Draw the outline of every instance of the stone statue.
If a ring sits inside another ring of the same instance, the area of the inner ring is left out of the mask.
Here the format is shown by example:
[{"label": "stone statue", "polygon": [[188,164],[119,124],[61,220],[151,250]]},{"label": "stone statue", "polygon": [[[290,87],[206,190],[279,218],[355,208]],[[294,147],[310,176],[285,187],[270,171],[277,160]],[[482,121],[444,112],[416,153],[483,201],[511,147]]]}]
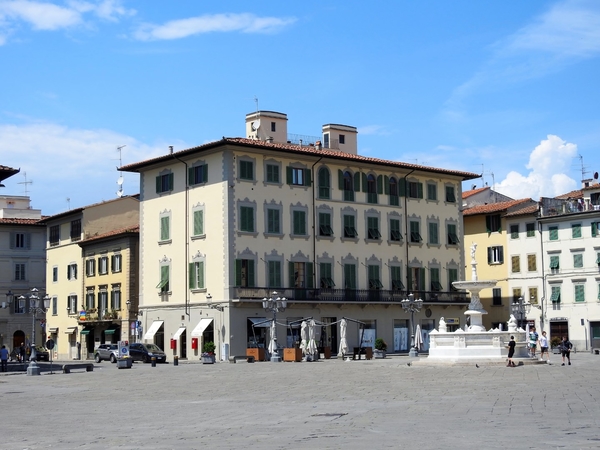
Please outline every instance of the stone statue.
[{"label": "stone statue", "polygon": [[511,314],[508,322],[507,323],[509,332],[516,332],[517,328],[517,321],[514,315],[512,314]]},{"label": "stone statue", "polygon": [[440,333],[446,333],[447,331],[447,326],[443,316],[441,317],[439,321],[439,325],[438,329]]},{"label": "stone statue", "polygon": [[475,259],[475,254],[477,246],[478,245],[474,242],[473,242],[470,248],[471,252],[471,258],[473,262]]}]

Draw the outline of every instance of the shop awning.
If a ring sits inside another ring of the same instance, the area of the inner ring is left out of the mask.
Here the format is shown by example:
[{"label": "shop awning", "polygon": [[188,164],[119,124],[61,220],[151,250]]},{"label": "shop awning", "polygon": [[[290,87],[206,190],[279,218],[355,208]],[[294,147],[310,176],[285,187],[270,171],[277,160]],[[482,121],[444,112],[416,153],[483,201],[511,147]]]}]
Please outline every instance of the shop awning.
[{"label": "shop awning", "polygon": [[172,339],[175,340],[179,339],[179,338],[186,329],[185,327],[180,327],[173,336]]},{"label": "shop awning", "polygon": [[48,328],[48,333],[52,334],[56,334],[58,331],[58,327],[50,327],[52,328]]},{"label": "shop awning", "polygon": [[202,337],[202,335],[206,329],[210,324],[213,320],[212,318],[202,318],[200,321],[192,331],[191,336],[194,337]]},{"label": "shop awning", "polygon": [[153,338],[156,333],[161,327],[162,326],[164,321],[154,321],[150,327],[145,334],[143,338],[145,340],[153,339]]},{"label": "shop awning", "polygon": [[270,319],[262,318],[248,318],[252,323],[254,327],[259,328],[269,328],[271,325],[271,321]]},{"label": "shop awning", "polygon": [[77,329],[77,327],[68,327],[65,331],[66,334],[72,334],[76,333]]},{"label": "shop awning", "polygon": [[85,328],[81,330],[80,334],[82,335],[86,335],[91,333],[93,330],[93,328],[91,327],[85,327]]},{"label": "shop awning", "polygon": [[117,329],[116,327],[110,327],[104,331],[105,335],[111,335],[116,333]]}]

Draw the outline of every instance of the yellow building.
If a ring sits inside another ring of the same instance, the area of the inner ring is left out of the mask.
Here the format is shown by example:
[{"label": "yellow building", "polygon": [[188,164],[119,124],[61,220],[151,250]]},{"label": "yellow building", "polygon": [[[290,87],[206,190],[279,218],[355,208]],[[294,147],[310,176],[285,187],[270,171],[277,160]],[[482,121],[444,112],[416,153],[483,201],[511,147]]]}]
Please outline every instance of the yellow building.
[{"label": "yellow building", "polygon": [[137,315],[128,317],[127,300],[136,314],[137,301],[139,201],[137,197],[123,197],[117,199],[75,209],[43,219],[47,227],[47,245],[46,292],[51,298],[51,305],[47,315],[47,334],[55,340],[54,359],[84,359],[93,355],[93,349],[102,343],[127,339],[130,335],[130,323],[136,321]]},{"label": "yellow building", "polygon": [[476,174],[361,156],[357,151],[357,128],[335,124],[324,124],[320,138],[288,135],[286,114],[261,110],[246,116],[246,138],[228,138],[162,156],[123,167],[119,170],[140,173],[141,217],[141,266],[140,311],[143,315],[143,339],[168,350],[170,357],[198,358],[204,342],[214,341],[220,357],[245,354],[247,346],[267,347],[269,313],[262,308],[262,299],[271,297],[274,291],[288,299],[287,309],[278,314],[279,346],[290,347],[298,342],[299,320],[312,317],[324,324],[317,339],[323,350],[339,351],[338,322],[343,316],[362,322],[363,333],[353,321],[348,328],[350,346],[372,345],[376,336],[388,342],[388,351],[408,352],[409,316],[399,304],[411,292],[424,300],[424,309],[414,317],[424,330],[424,338],[442,315],[452,328],[462,326],[461,310],[469,300],[450,285],[463,276],[465,263],[462,248],[461,181],[476,178]]}]

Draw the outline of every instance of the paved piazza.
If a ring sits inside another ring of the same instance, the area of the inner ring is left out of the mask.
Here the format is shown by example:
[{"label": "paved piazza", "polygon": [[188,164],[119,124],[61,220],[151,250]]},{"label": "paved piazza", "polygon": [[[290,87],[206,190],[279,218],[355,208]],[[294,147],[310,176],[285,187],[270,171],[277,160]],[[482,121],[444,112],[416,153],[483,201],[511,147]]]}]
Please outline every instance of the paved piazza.
[{"label": "paved piazza", "polygon": [[181,362],[178,366],[135,363],[132,369],[119,369],[107,362],[96,364],[93,372],[47,373],[37,377],[11,373],[1,375],[1,449],[192,449],[207,448],[230,449],[369,449],[390,448],[423,449],[579,449],[600,448],[600,356],[578,352],[572,356],[573,365],[562,367],[556,354],[552,365],[538,364],[510,368],[496,364],[443,366],[418,363],[408,366],[408,357],[389,357],[384,360],[360,361],[323,360],[310,363],[219,363],[212,365]]}]

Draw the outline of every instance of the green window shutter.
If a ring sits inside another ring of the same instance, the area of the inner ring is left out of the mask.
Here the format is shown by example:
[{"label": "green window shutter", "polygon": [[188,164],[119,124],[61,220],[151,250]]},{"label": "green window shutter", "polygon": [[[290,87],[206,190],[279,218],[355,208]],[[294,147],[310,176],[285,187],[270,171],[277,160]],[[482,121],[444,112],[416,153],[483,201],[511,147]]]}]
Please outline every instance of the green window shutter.
[{"label": "green window shutter", "polygon": [[304,185],[307,186],[311,186],[312,182],[312,174],[310,169],[304,169]]},{"label": "green window shutter", "polygon": [[168,177],[169,181],[169,191],[172,191],[174,187],[174,175],[173,173],[169,173]]},{"label": "green window shutter", "polygon": [[288,166],[286,168],[286,184],[291,185],[293,181],[293,171],[292,167]]},{"label": "green window shutter", "polygon": [[288,269],[289,287],[291,288],[295,287],[295,279],[294,262],[291,262],[291,260],[288,264]]},{"label": "green window shutter", "polygon": [[170,290],[169,289],[169,266],[161,266],[161,279],[162,289],[166,291]]},{"label": "green window shutter", "polygon": [[195,170],[194,172],[194,167],[189,167],[188,170],[188,183],[189,185],[193,185],[196,184],[195,175],[194,177]]},{"label": "green window shutter", "polygon": [[486,230],[489,235],[491,232],[491,216],[486,216]]},{"label": "green window shutter", "polygon": [[421,268],[419,269],[420,275],[419,286],[419,290],[425,290],[425,268]]},{"label": "green window shutter", "polygon": [[576,285],[575,288],[575,301],[578,302],[584,302],[585,300],[585,286],[583,285]]},{"label": "green window shutter", "polygon": [[406,183],[407,183],[405,178],[402,178],[398,180],[398,184],[399,196],[401,197],[406,196]]},{"label": "green window shutter", "polygon": [[600,253],[597,253],[597,255],[596,264],[600,265]]},{"label": "green window shutter", "polygon": [[356,172],[353,177],[354,187],[354,191],[356,192],[360,191],[361,172],[360,174],[360,172]]},{"label": "green window shutter", "polygon": [[306,264],[306,281],[307,279],[306,287],[309,288],[314,288],[313,264],[312,262],[311,262],[307,263]]},{"label": "green window shutter", "polygon": [[188,267],[189,273],[189,277],[188,275],[189,281],[189,289],[195,289],[196,287],[195,267],[195,263],[189,263]]},{"label": "green window shutter", "polygon": [[361,173],[362,183],[362,192],[367,192],[368,184],[368,178],[366,174],[365,173]]},{"label": "green window shutter", "polygon": [[383,177],[382,175],[378,175],[377,178],[377,192],[379,195],[383,194]]},{"label": "green window shutter", "polygon": [[581,225],[577,224],[576,225],[572,225],[572,238],[581,238]]},{"label": "green window shutter", "polygon": [[235,279],[235,286],[239,287],[242,283],[242,260],[238,259],[235,260],[235,265],[234,270],[235,268],[235,275],[234,273]]},{"label": "green window shutter", "polygon": [[438,232],[438,228],[437,223],[432,222],[430,223],[429,224],[429,243],[432,244],[437,244],[439,243]]},{"label": "green window shutter", "polygon": [[254,260],[246,260],[247,262],[248,282],[248,287],[255,287],[255,269]]},{"label": "green window shutter", "polygon": [[550,269],[558,269],[559,267],[559,256],[551,256],[550,259]]},{"label": "green window shutter", "polygon": [[203,183],[207,183],[208,181],[208,164],[204,164],[202,169],[203,173]]},{"label": "green window shutter", "polygon": [[421,182],[417,183],[417,197],[420,199],[424,198],[423,197],[423,183],[419,183]]},{"label": "green window shutter", "polygon": [[591,225],[591,233],[592,237],[596,237],[598,234],[598,223],[596,222],[592,222]]},{"label": "green window shutter", "polygon": [[577,268],[582,268],[583,266],[583,255],[581,254],[575,254],[574,256],[573,254],[574,267]]},{"label": "green window shutter", "polygon": [[162,191],[162,189],[161,176],[157,176],[156,179],[156,193],[161,193]]},{"label": "green window shutter", "polygon": [[160,239],[161,241],[165,241],[169,239],[169,218],[168,216],[166,217],[161,217],[160,220],[161,227],[160,228]]},{"label": "green window shutter", "polygon": [[194,236],[198,236],[204,234],[203,231],[203,211],[199,210],[193,212],[193,234]]},{"label": "green window shutter", "polygon": [[338,186],[339,190],[344,190],[344,175],[343,171],[338,169]]},{"label": "green window shutter", "polygon": [[346,264],[344,265],[344,269],[345,281],[344,279],[346,289],[356,289],[356,269],[355,265],[351,264]]},{"label": "green window shutter", "polygon": [[411,269],[410,266],[407,270],[407,289],[409,292],[413,290],[413,285],[412,276],[413,274]]},{"label": "green window shutter", "polygon": [[384,193],[385,195],[389,195],[390,191],[389,186],[389,178],[388,176],[384,176],[383,179],[383,183]]},{"label": "green window shutter", "polygon": [[205,287],[204,276],[204,263],[205,262],[201,261],[197,263],[198,265],[198,288],[202,289]]}]

